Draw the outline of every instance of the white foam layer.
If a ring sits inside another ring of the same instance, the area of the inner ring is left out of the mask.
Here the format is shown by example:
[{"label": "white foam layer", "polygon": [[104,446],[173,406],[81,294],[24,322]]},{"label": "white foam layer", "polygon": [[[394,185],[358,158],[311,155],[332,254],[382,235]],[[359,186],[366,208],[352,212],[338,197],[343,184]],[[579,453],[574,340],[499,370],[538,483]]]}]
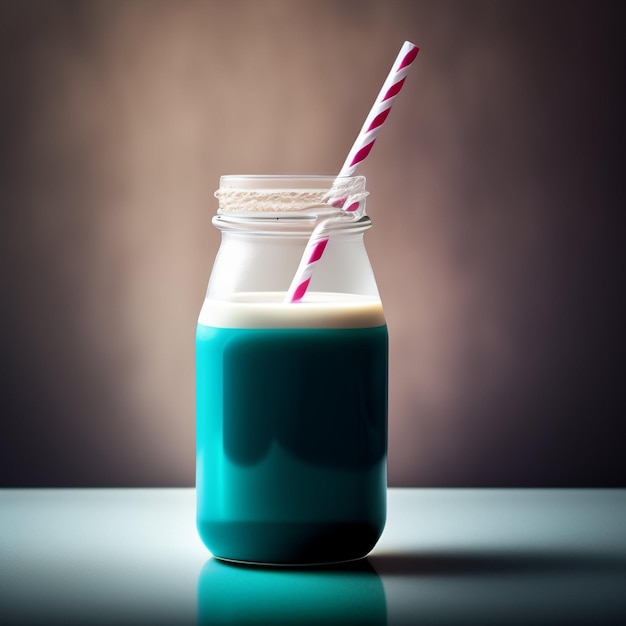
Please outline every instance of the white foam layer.
[{"label": "white foam layer", "polygon": [[205,299],[198,323],[207,326],[222,328],[330,328],[334,329],[353,328],[369,328],[384,325],[385,321],[382,304],[378,298],[345,294],[308,292],[302,301],[295,303],[284,303],[285,293],[238,293],[230,300]]}]

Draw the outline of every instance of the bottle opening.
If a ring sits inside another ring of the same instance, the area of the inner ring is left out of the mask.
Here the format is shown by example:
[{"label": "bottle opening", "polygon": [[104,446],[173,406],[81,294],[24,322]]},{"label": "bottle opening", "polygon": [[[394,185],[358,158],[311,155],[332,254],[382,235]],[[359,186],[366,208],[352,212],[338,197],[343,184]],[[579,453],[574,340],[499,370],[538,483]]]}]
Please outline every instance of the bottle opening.
[{"label": "bottle opening", "polygon": [[291,214],[313,216],[331,215],[338,213],[337,202],[348,197],[363,200],[367,195],[365,188],[366,179],[362,176],[349,177],[294,175],[229,175],[221,177],[219,189],[214,193],[218,201],[218,214],[240,214],[261,213],[268,217],[273,215],[284,216]]}]

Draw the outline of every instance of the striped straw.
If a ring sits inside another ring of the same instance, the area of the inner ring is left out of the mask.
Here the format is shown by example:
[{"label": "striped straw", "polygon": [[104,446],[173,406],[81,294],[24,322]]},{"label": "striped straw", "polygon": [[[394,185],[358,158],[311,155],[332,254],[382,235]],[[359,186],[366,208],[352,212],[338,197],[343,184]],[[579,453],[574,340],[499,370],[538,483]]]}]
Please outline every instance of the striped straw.
[{"label": "striped straw", "polygon": [[409,70],[419,51],[418,47],[407,41],[403,45],[380,91],[376,100],[365,121],[361,130],[348,155],[338,176],[349,176],[353,175],[357,167],[369,154],[380,130],[388,115],[395,100],[402,88]]},{"label": "striped straw", "polygon": [[301,300],[308,288],[315,266],[323,254],[330,237],[329,228],[343,218],[346,219],[349,214],[351,220],[353,215],[357,215],[364,199],[357,199],[354,195],[345,200],[344,209],[345,213],[338,216],[325,219],[317,224],[310,237],[296,273],[285,298],[285,302],[297,302]]},{"label": "striped straw", "polygon": [[[397,96],[403,87],[407,74],[419,51],[418,47],[407,41],[403,45],[352,147],[337,178],[352,176],[361,162],[368,156]],[[307,291],[315,265],[321,258],[329,238],[328,226],[344,216],[328,218],[316,226],[309,240],[297,271],[287,292],[285,302],[299,302]],[[344,211],[355,217],[358,216],[362,201],[353,197],[343,198],[331,189],[326,199],[327,203]]]}]

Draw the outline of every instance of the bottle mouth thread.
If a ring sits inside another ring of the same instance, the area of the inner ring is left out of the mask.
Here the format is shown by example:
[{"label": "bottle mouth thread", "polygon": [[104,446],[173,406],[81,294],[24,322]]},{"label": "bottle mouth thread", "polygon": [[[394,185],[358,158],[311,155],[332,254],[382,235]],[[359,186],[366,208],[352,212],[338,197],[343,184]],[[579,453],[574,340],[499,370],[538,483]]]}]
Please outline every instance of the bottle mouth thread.
[{"label": "bottle mouth thread", "polygon": [[271,176],[247,175],[245,176],[221,176],[220,187],[214,194],[218,201],[218,215],[236,215],[276,217],[295,217],[299,216],[316,217],[335,215],[342,211],[336,205],[349,197],[364,205],[364,200],[368,193],[365,189],[365,176],[346,177],[324,176]]},{"label": "bottle mouth thread", "polygon": [[321,218],[319,213],[311,215],[301,212],[295,213],[257,213],[251,212],[243,214],[231,213],[219,213],[212,218],[212,225],[222,232],[248,234],[282,237],[287,236],[308,238],[316,226],[323,220],[326,224],[325,229],[329,234],[333,233],[356,234],[367,230],[373,225],[370,217],[366,215],[356,218],[352,218],[337,209],[333,209],[334,213],[331,213],[332,219]]}]

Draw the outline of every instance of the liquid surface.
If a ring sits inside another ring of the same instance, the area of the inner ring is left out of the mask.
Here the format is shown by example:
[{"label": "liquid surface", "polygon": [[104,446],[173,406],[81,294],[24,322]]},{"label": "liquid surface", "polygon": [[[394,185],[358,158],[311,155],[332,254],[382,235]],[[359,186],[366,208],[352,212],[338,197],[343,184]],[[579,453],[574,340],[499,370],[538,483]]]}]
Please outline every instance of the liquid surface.
[{"label": "liquid surface", "polygon": [[285,292],[271,293],[243,293],[234,295],[231,300],[206,299],[200,313],[199,324],[206,326],[230,328],[361,328],[381,326],[385,324],[383,309],[380,299],[374,297],[360,296],[348,294],[331,294],[315,292],[305,294],[303,300],[297,303],[284,303]]}]

